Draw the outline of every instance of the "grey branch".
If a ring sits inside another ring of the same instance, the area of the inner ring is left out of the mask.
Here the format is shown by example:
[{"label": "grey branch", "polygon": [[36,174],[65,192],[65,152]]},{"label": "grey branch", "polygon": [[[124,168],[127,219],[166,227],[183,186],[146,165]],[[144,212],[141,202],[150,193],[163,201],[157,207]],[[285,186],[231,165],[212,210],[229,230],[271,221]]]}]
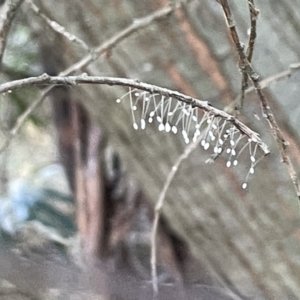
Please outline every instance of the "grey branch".
[{"label": "grey branch", "polygon": [[[230,34],[235,47],[238,54],[240,69],[247,74],[250,81],[251,81],[260,101],[263,113],[266,119],[271,130],[272,135],[275,141],[280,152],[282,161],[286,164],[290,177],[295,189],[298,199],[298,205],[300,210],[300,182],[296,172],[293,164],[287,152],[287,148],[289,144],[285,139],[285,137],[277,123],[276,118],[270,106],[267,98],[263,92],[259,76],[254,69],[249,61],[240,41],[232,15],[230,7],[227,0],[219,0],[220,5],[221,4]],[[251,1],[253,6],[252,9],[255,9],[253,1]],[[296,64],[295,69],[300,68]]]},{"label": "grey branch", "polygon": [[2,61],[2,59],[6,44],[7,36],[12,22],[16,14],[17,10],[24,0],[7,0],[3,5],[0,10],[0,64]]},{"label": "grey branch", "polygon": [[25,1],[29,4],[31,9],[42,19],[52,28],[52,30],[60,34],[72,42],[76,42],[78,44],[85,50],[89,52],[92,52],[88,45],[81,39],[73,34],[69,32],[61,25],[56,22],[57,21],[52,20],[46,16],[34,2],[30,0]]},{"label": "grey branch", "polygon": [[190,145],[185,148],[184,152],[180,155],[175,163],[172,167],[167,177],[162,190],[160,193],[158,200],[155,207],[155,212],[153,224],[151,234],[151,258],[150,265],[151,263],[152,285],[153,289],[154,299],[158,296],[158,286],[157,269],[156,265],[157,259],[157,249],[156,245],[157,245],[156,241],[159,222],[161,212],[166,196],[168,190],[180,166],[184,160],[188,158],[191,153],[196,149],[199,143],[203,137],[203,135],[199,135],[196,141],[191,143]]},{"label": "grey branch", "polygon": [[[145,17],[137,19],[130,25],[97,47],[90,53],[76,63],[71,66],[58,75],[66,76],[79,70],[87,66],[94,61],[105,52],[110,50],[123,40],[139,30],[144,28],[150,25],[156,21],[160,20],[170,15],[177,6],[167,6]],[[11,140],[17,133],[24,123],[27,118],[34,110],[37,107],[41,104],[50,91],[51,91],[52,87],[51,86],[46,88],[38,98],[19,116],[15,125],[10,132],[8,137],[0,150],[0,153],[9,146]]]},{"label": "grey branch", "polygon": [[74,64],[64,71],[59,74],[63,76],[69,75],[87,66],[102,54],[106,51],[110,50],[113,48],[119,43],[126,38],[139,30],[148,26],[154,22],[164,18],[170,14],[174,9],[172,6],[167,6],[157,11],[152,14],[145,17],[134,20],[132,24],[109,39],[94,50],[93,53],[89,54],[76,63]]},{"label": "grey branch", "polygon": [[174,98],[193,107],[197,107],[202,110],[210,113],[216,117],[219,117],[231,123],[243,134],[247,136],[255,142],[265,154],[269,154],[269,150],[266,144],[261,141],[259,134],[253,131],[235,117],[210,105],[207,101],[202,101],[178,92],[172,90],[149,84],[130,79],[109,77],[88,76],[84,74],[77,76],[50,76],[44,73],[43,75],[9,82],[0,85],[0,93],[3,93],[27,86],[46,85],[66,85],[73,86],[83,84],[95,84],[99,85],[122,86],[129,87],[146,91],[152,94],[157,93],[165,96]]}]

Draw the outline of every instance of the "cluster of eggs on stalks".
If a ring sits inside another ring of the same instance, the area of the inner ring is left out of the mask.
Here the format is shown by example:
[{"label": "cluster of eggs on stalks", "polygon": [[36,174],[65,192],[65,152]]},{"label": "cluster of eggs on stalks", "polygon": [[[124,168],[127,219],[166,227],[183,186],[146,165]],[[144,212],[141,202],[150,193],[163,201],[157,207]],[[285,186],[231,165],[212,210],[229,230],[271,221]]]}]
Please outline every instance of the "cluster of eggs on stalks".
[{"label": "cluster of eggs on stalks", "polygon": [[176,134],[180,133],[185,143],[195,142],[200,140],[200,144],[204,150],[212,149],[213,154],[206,162],[212,162],[220,155],[225,152],[228,157],[226,164],[228,168],[237,166],[242,153],[249,151],[250,163],[250,167],[245,181],[242,185],[243,190],[247,188],[249,175],[254,174],[254,168],[260,159],[256,160],[257,149],[258,147],[256,138],[250,138],[241,132],[230,122],[220,116],[216,116],[208,111],[202,111],[197,107],[193,107],[189,104],[185,103],[173,98],[162,95],[158,93],[151,93],[134,89],[128,89],[130,91],[115,101],[120,104],[123,99],[129,97],[131,113],[133,122],[133,128],[136,130],[140,129],[145,131],[147,123],[157,123],[158,131],[163,131],[169,133]]}]

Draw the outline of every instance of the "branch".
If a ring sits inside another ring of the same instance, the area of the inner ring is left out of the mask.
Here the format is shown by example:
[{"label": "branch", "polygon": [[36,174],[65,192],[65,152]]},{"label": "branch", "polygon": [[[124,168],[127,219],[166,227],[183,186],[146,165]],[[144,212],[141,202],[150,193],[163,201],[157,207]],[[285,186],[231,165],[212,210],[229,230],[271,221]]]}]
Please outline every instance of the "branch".
[{"label": "branch", "polygon": [[[41,76],[18,80],[13,81],[0,85],[0,93],[4,93],[19,88],[27,86],[44,85],[68,85],[73,86],[81,84],[95,84],[99,85],[122,86],[133,88],[149,92],[151,94],[156,93],[160,95],[174,98],[189,105],[193,108],[197,107],[202,110],[209,113],[215,117],[218,117],[234,125],[242,134],[246,136],[258,145],[265,155],[270,153],[268,147],[263,143],[259,137],[259,134],[253,131],[235,117],[210,105],[207,101],[202,101],[172,90],[141,82],[134,80],[122,78],[106,77],[88,76],[84,74],[77,76],[50,76],[46,74],[41,75]],[[35,105],[36,101],[32,103]]]},{"label": "branch", "polygon": [[26,1],[30,6],[31,9],[52,28],[52,30],[60,34],[66,38],[71,42],[75,42],[80,45],[83,49],[89,52],[92,52],[88,45],[82,40],[66,30],[66,29],[55,21],[54,21],[49,18],[43,13],[41,11],[39,7],[31,0],[26,0]]},{"label": "branch", "polygon": [[7,38],[8,33],[13,20],[16,14],[17,10],[24,0],[7,0],[3,5],[0,10],[0,60],[0,64],[1,64],[6,44]]},{"label": "branch", "polygon": [[[288,69],[279,73],[272,75],[260,81],[260,85],[261,89],[265,89],[267,88],[273,83],[279,82],[281,80],[287,79],[291,77],[294,73],[300,72],[300,63],[298,62],[299,63],[294,63],[290,65]],[[240,95],[238,95],[233,102],[232,102],[227,106],[223,109],[227,112],[231,114],[234,114],[236,109],[235,105],[239,99]],[[256,90],[254,86],[250,86],[252,87],[248,87],[245,91],[245,95],[252,92]]]},{"label": "branch", "polygon": [[[133,23],[126,28],[109,39],[103,43],[94,50],[79,61],[71,66],[67,69],[58,75],[66,76],[79,70],[87,66],[98,58],[100,55],[113,48],[119,43],[131,35],[139,30],[144,28],[150,25],[156,21],[160,20],[168,16],[178,6],[167,6],[145,17],[139,19],[135,19]],[[48,94],[52,89],[52,87],[48,87],[43,91],[41,96],[34,101],[19,117],[15,125],[11,131],[10,130],[9,136],[4,143],[4,145],[0,149],[0,153],[9,146],[11,140],[17,133],[28,117],[34,110],[37,107],[41,104]]]},{"label": "branch", "polygon": [[255,42],[256,36],[256,25],[257,17],[259,13],[259,10],[255,8],[254,0],[248,0],[248,5],[250,16],[250,21],[251,25],[250,29],[250,33],[247,50],[246,52],[247,56],[249,62],[251,62],[254,49]]},{"label": "branch", "polygon": [[176,162],[169,173],[163,187],[156,204],[154,214],[155,212],[154,219],[151,234],[151,262],[150,260],[151,266],[152,281],[153,293],[153,298],[156,299],[158,295],[158,288],[157,269],[156,264],[157,266],[157,247],[156,240],[159,222],[161,211],[163,206],[167,191],[175,176],[180,166],[185,159],[189,157],[189,156],[197,147],[199,143],[203,137],[203,135],[200,135],[195,142],[191,143],[190,145],[186,147],[184,151],[178,158]]},{"label": "branch", "polygon": [[88,66],[92,62],[96,60],[99,56],[107,51],[112,49],[119,43],[129,36],[138,31],[150,25],[154,22],[162,19],[171,14],[176,7],[167,6],[145,17],[134,20],[132,24],[96,48],[95,49],[92,54],[89,54],[76,63],[71,66],[67,69],[58,75],[64,76],[69,75],[75,72]]},{"label": "branch", "polygon": [[288,142],[285,139],[278,125],[274,115],[271,109],[267,99],[263,93],[260,83],[259,76],[255,71],[249,61],[244,51],[244,48],[241,42],[240,42],[238,34],[236,30],[236,26],[232,16],[230,8],[227,0],[219,0],[224,12],[227,23],[231,36],[236,48],[239,58],[239,65],[241,70],[247,74],[253,85],[256,91],[261,104],[263,115],[266,118],[271,129],[271,132],[275,140],[280,151],[282,160],[287,166],[290,177],[292,181],[299,201],[300,201],[300,185],[293,165],[287,153]]},{"label": "branch", "polygon": [[[252,59],[254,48],[256,36],[256,23],[257,17],[260,11],[256,9],[254,4],[254,0],[249,0],[248,3],[249,12],[250,16],[250,31],[247,49],[246,51],[246,55],[249,62],[250,63]],[[235,108],[236,114],[238,114],[240,109],[243,107],[243,104],[245,96],[246,90],[248,87],[248,76],[246,72],[243,72],[242,76],[241,93],[240,97],[235,101]]]},{"label": "branch", "polygon": [[[260,84],[261,89],[265,89],[266,88],[272,83],[278,82],[278,81],[289,78],[295,73],[299,72],[300,70],[300,63],[294,63],[290,65],[288,70],[283,71],[279,73],[268,77],[261,81]],[[245,92],[246,94],[251,92],[255,90],[255,87],[249,87]]]}]

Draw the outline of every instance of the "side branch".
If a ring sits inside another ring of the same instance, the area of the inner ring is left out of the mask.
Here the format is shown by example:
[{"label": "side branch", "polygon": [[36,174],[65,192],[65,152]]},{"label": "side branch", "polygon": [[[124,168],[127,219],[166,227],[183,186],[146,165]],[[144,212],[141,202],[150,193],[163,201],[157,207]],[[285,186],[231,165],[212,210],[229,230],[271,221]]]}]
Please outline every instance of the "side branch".
[{"label": "side branch", "polygon": [[85,51],[91,52],[91,50],[87,44],[81,39],[70,32],[69,32],[61,25],[56,22],[57,21],[52,20],[46,16],[36,4],[31,0],[26,0],[26,1],[30,6],[30,7],[33,11],[35,13],[45,22],[52,28],[52,30],[60,34],[66,38],[71,42],[74,42],[81,46]]},{"label": "side branch", "polygon": [[[273,83],[279,82],[279,81],[290,78],[293,74],[300,72],[300,63],[298,62],[299,63],[294,63],[289,66],[289,69],[268,77],[260,81],[260,85],[261,89],[264,89],[268,87]],[[253,87],[249,87],[245,92],[247,94],[255,90],[255,87],[251,86]]]},{"label": "side branch", "polygon": [[197,107],[200,109],[210,113],[216,117],[219,117],[231,123],[243,134],[247,136],[257,144],[266,155],[269,151],[267,145],[263,143],[259,137],[259,134],[253,131],[235,117],[210,105],[207,101],[202,101],[178,92],[157,86],[130,79],[109,77],[88,76],[84,74],[77,76],[50,76],[46,74],[41,75],[41,76],[12,81],[4,84],[0,85],[0,93],[4,93],[12,90],[26,86],[47,85],[68,85],[73,86],[81,84],[92,84],[116,86],[122,86],[129,87],[146,91],[152,94],[157,93],[168,97],[172,97],[193,107]]},{"label": "side branch", "polygon": [[156,243],[157,235],[158,230],[160,217],[162,209],[166,196],[168,190],[179,168],[185,159],[187,159],[190,155],[197,147],[204,136],[200,135],[195,142],[191,143],[190,145],[185,148],[184,152],[180,155],[170,171],[167,177],[162,190],[157,201],[155,208],[155,212],[153,224],[151,234],[151,257],[150,262],[151,266],[152,284],[154,299],[157,298],[158,292],[157,264],[157,241]]},{"label": "side branch", "polygon": [[[253,54],[256,36],[256,23],[257,17],[260,11],[256,9],[254,4],[254,0],[248,0],[248,4],[250,17],[250,32],[246,54],[246,55],[249,62],[250,64],[252,59]],[[238,115],[239,111],[243,106],[245,96],[245,92],[248,87],[248,76],[246,72],[243,72],[242,76],[241,93],[240,98],[239,96],[236,102],[235,100],[235,110]]]},{"label": "side branch", "polygon": [[248,4],[250,16],[250,21],[251,25],[250,30],[250,34],[248,44],[247,52],[246,52],[249,62],[251,62],[253,54],[255,41],[256,37],[256,23],[259,12],[259,10],[255,8],[254,0],[248,0]]},{"label": "side branch", "polygon": [[93,52],[89,54],[76,63],[74,64],[64,71],[59,74],[63,76],[69,75],[79,70],[88,66],[92,62],[96,59],[102,54],[108,50],[110,50],[116,46],[119,43],[126,38],[139,30],[148,26],[154,22],[164,18],[168,16],[174,9],[174,7],[167,6],[145,17],[139,19],[135,19],[132,24],[112,37],[92,51]]},{"label": "side branch", "polygon": [[[145,28],[150,25],[157,21],[161,20],[170,15],[179,4],[177,5],[167,6],[150,14],[143,18],[135,19],[133,23],[97,47],[79,61],[60,73],[59,76],[66,76],[76,72],[86,67],[107,51],[115,47],[122,41],[134,33],[141,29]],[[17,133],[27,118],[34,110],[37,107],[41,104],[50,91],[51,91],[52,87],[50,86],[43,91],[40,97],[37,98],[18,118],[16,123],[12,130],[10,131],[9,136],[0,150],[0,153],[9,146],[10,141]],[[21,2],[25,0],[17,0]]]},{"label": "side branch", "polygon": [[5,2],[1,8],[0,11],[1,18],[0,19],[0,64],[2,61],[2,59],[6,44],[7,36],[12,22],[16,14],[17,10],[24,0],[15,0],[11,1],[6,1]]},{"label": "side branch", "polygon": [[[229,5],[227,0],[219,0],[223,10],[231,36],[236,48],[239,58],[239,65],[242,71],[245,72],[252,83],[254,88],[255,89],[261,104],[263,115],[266,118],[271,129],[271,132],[277,144],[279,150],[281,154],[282,161],[286,164],[298,198],[300,201],[300,187],[299,180],[297,177],[296,172],[287,153],[288,142],[285,139],[278,125],[274,115],[269,105],[268,100],[262,91],[262,88],[260,82],[259,75],[256,73],[248,59],[241,42],[240,42],[239,38]],[[252,9],[255,10],[254,3],[252,0]]]}]

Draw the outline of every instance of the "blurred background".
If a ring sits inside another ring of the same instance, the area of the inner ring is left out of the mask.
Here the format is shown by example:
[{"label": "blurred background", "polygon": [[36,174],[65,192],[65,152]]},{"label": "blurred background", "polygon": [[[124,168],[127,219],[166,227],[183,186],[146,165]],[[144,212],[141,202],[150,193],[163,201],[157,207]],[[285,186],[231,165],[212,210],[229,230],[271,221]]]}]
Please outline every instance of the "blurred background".
[{"label": "blurred background", "polygon": [[[0,299],[101,299],[145,299],[151,290],[149,257],[150,235],[154,206],[172,167],[186,146],[182,136],[158,131],[158,123],[148,124],[145,130],[134,130],[129,100],[126,96],[120,105],[115,101],[128,92],[127,87],[84,85],[71,87],[55,87],[30,115],[17,133],[12,135],[19,118],[33,102],[39,100],[46,87],[27,87],[0,95],[0,147],[7,145],[0,155],[0,217],[1,236],[0,263]],[[214,153],[199,146],[180,166],[167,192],[158,237],[158,264],[161,299],[175,299],[169,288],[173,284],[188,291],[183,299],[300,299],[300,255],[299,204],[288,172],[261,111],[259,100],[254,91],[248,89],[238,118],[257,133],[269,147],[271,153],[259,162],[247,181],[248,189],[241,189],[250,167],[250,154],[242,155],[237,168],[227,168],[227,155],[222,155],[212,164],[205,163]],[[238,58],[231,40],[220,4],[212,0],[169,1],[163,0],[139,1],[134,0],[12,1],[5,0],[0,7],[2,15],[10,3],[19,2],[8,35],[2,62],[1,83],[42,74],[57,75],[74,65],[72,70],[63,74],[123,77],[168,88],[205,101],[222,110],[232,112],[232,103],[241,93],[241,73],[238,66]],[[252,65],[263,81],[264,92],[281,129],[289,143],[288,153],[299,176],[299,125],[300,109],[298,103],[300,73],[297,68],[299,61],[299,0],[284,1],[255,1],[259,11]],[[250,22],[248,0],[229,2],[241,41],[248,45]],[[129,281],[123,288],[121,277]],[[85,57],[87,62],[76,66]]]}]

